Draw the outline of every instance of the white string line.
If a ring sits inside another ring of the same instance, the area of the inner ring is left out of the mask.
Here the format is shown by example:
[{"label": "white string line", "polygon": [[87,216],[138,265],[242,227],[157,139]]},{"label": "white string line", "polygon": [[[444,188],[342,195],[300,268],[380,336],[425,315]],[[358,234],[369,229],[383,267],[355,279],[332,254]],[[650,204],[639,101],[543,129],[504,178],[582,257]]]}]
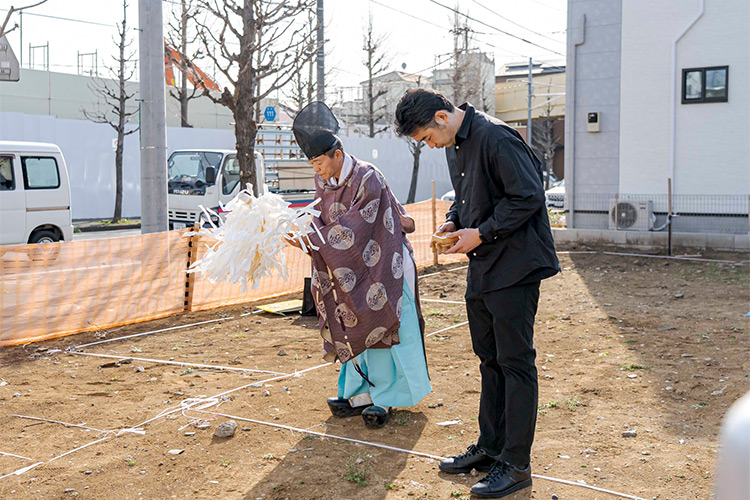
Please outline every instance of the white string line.
[{"label": "white string line", "polygon": [[254,369],[250,369],[237,367],[216,365],[184,362],[145,358],[117,355],[113,355],[90,353],[74,351],[67,351],[65,354],[80,355],[115,359],[130,360],[157,363],[172,365],[206,368],[210,368],[231,371],[236,371],[260,373],[279,375],[290,375],[282,372]]},{"label": "white string line", "polygon": [[92,430],[101,433],[109,433],[113,431],[104,430],[86,426],[82,424],[75,424],[54,420],[36,417],[14,414],[10,416],[26,419],[45,422],[61,424],[67,427],[75,427],[84,429],[88,430]]},{"label": "white string line", "polygon": [[[280,424],[246,418],[214,411],[192,409],[191,411],[209,414],[242,421],[288,430],[292,432],[296,432],[356,443],[388,450],[395,451],[442,461],[448,458],[439,456],[391,446],[378,443],[355,439],[298,428]],[[545,480],[586,488],[634,500],[645,500],[640,497],[629,495],[597,487],[567,480],[532,474],[534,478]]]},{"label": "white string line", "polygon": [[40,465],[44,464],[44,462],[37,462],[37,463],[27,466],[2,476],[0,476],[0,480],[9,477],[13,475],[20,475]]},{"label": "white string line", "polygon": [[109,435],[102,438],[81,446],[57,456],[51,459],[46,462],[39,462],[26,467],[22,468],[10,473],[3,476],[0,476],[0,480],[13,475],[20,475],[36,467],[41,465],[48,464],[58,459],[77,451],[87,447],[98,443],[111,438]]},{"label": "white string line", "polygon": [[190,410],[201,413],[205,413],[248,422],[289,430],[293,432],[297,432],[346,441],[380,448],[430,458],[437,460],[445,460],[445,457],[438,456],[420,452],[390,446],[382,444],[365,441],[307,430],[284,425],[267,422],[235,416],[214,411],[198,410]]},{"label": "white string line", "polygon": [[435,299],[421,298],[420,296],[420,302],[424,301],[425,302],[445,303],[454,304],[464,304],[467,302],[463,301],[456,301],[439,299]]},{"label": "white string line", "polygon": [[72,349],[79,349],[90,346],[105,343],[152,334],[167,331],[185,328],[214,322],[225,321],[235,319],[232,315],[231,317],[221,318],[215,319],[183,325],[156,330],[137,334],[114,338],[85,344],[73,347]]},{"label": "white string line", "polygon": [[[250,387],[262,387],[265,383],[286,378],[297,377],[304,373],[318,369],[333,364],[331,363],[326,363],[299,371],[292,374],[275,377],[268,379],[247,384],[237,388],[229,390],[211,397],[202,399],[196,398],[189,398],[194,400],[191,404],[196,405],[204,402],[209,399],[213,399],[220,398],[225,395]],[[170,410],[166,410],[154,417],[129,428],[120,430],[118,434],[124,432],[139,432],[141,427],[151,422],[188,408],[181,406]]]},{"label": "white string line", "polygon": [[461,323],[444,328],[431,333],[425,336],[427,338],[438,333],[439,333],[452,329],[462,326],[466,325],[470,322],[466,321]]},{"label": "white string line", "polygon": [[30,461],[33,459],[29,458],[13,454],[0,451],[0,455],[13,457],[22,459]]},{"label": "white string line", "polygon": [[432,273],[431,273],[424,275],[418,276],[419,279],[432,276],[443,273],[444,272],[449,272],[464,269],[466,269],[470,266],[467,266],[469,265],[465,266],[449,269],[439,271]]},{"label": "white string line", "polygon": [[601,252],[606,255],[625,256],[639,257],[650,258],[656,258],[676,260],[698,261],[705,262],[732,263],[736,265],[737,261],[728,260],[710,259],[689,257],[669,256],[665,256],[642,254],[631,253],[609,252]]},{"label": "white string line", "polygon": [[557,251],[555,252],[559,255],[568,254],[592,254],[599,253],[596,251]]},{"label": "white string line", "polygon": [[594,490],[629,499],[634,500],[646,500],[644,498],[601,488],[593,486],[587,484],[583,484],[575,482],[569,480],[561,479],[545,476],[534,474],[532,474],[532,477],[539,479],[571,485]]}]

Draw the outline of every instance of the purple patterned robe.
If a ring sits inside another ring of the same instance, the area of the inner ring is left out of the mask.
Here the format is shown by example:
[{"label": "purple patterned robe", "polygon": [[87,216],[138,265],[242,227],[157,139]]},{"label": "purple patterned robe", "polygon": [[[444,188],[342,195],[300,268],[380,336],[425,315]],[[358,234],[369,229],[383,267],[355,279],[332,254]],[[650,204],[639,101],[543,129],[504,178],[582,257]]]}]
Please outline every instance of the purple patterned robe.
[{"label": "purple patterned robe", "polygon": [[398,343],[404,273],[403,250],[405,245],[413,262],[413,251],[405,235],[414,231],[414,221],[394,197],[382,174],[375,166],[353,158],[352,172],[335,186],[329,184],[316,174],[316,197],[322,200],[317,207],[322,213],[316,221],[325,241],[313,234],[310,241],[320,249],[312,252],[312,294],[316,302],[320,328],[328,361],[338,359],[344,363],[369,348],[388,348]]}]

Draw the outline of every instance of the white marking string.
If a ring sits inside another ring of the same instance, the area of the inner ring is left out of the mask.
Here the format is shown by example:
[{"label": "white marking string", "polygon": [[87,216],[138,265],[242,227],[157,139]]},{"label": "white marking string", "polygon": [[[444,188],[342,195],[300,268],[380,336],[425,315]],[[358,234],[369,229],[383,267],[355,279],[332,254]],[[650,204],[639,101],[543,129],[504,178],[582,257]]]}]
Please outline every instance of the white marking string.
[{"label": "white marking string", "polygon": [[265,370],[241,368],[239,367],[192,363],[157,359],[133,357],[124,355],[113,355],[90,353],[74,351],[66,351],[67,354],[81,355],[88,356],[115,359],[140,361],[172,365],[215,369],[231,371],[237,371],[291,376],[292,375],[279,372]]},{"label": "white marking string", "polygon": [[44,464],[44,462],[37,462],[37,463],[30,465],[0,477],[0,480],[9,477],[13,475],[20,475],[40,465]]},{"label": "white marking string", "polygon": [[466,265],[468,266],[465,266],[449,269],[439,271],[419,276],[418,277],[419,279],[436,275],[440,274],[444,272],[449,272],[464,269],[466,269],[470,266]]},{"label": "white marking string", "polygon": [[172,327],[151,331],[137,334],[114,338],[85,344],[73,347],[72,349],[79,349],[90,346],[121,340],[167,331],[185,328],[209,323],[230,320],[235,318],[232,316],[230,317],[215,319]]},{"label": "white marking string", "polygon": [[61,424],[67,427],[74,427],[89,430],[95,431],[101,433],[108,433],[113,431],[109,431],[86,426],[82,424],[75,424],[54,420],[36,417],[14,414],[10,416],[19,418],[32,420],[53,423]]},{"label": "white marking string", "polygon": [[426,335],[426,339],[427,338],[431,336],[451,329],[457,328],[461,326],[467,325],[470,321],[467,321],[441,329]]},{"label": "white marking string", "polygon": [[421,298],[420,296],[420,302],[433,302],[438,303],[459,304],[464,304],[467,302],[463,301],[456,301],[439,299],[435,299]]},{"label": "white marking string", "polygon": [[650,258],[656,258],[676,260],[696,261],[705,262],[732,263],[736,265],[737,261],[728,260],[710,259],[689,257],[669,256],[665,256],[642,254],[630,253],[608,252],[601,252],[606,255],[625,256],[637,257]]},{"label": "white marking string", "polygon": [[13,454],[0,451],[0,455],[13,457],[30,461],[33,459],[29,458]]}]

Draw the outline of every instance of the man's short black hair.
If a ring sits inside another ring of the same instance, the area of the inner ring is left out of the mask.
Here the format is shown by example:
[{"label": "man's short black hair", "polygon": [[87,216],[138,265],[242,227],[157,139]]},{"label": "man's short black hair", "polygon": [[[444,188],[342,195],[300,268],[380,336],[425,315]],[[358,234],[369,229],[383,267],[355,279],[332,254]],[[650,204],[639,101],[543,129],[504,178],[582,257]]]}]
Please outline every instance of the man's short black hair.
[{"label": "man's short black hair", "polygon": [[395,121],[396,131],[399,136],[411,136],[417,129],[428,127],[434,124],[434,116],[436,112],[443,110],[449,112],[453,112],[454,108],[453,104],[441,92],[427,88],[413,88],[406,91],[400,100],[396,108],[395,117]]},{"label": "man's short black hair", "polygon": [[343,145],[341,140],[338,137],[336,141],[334,144],[329,150],[324,153],[325,154],[330,158],[334,158],[335,153],[337,150],[341,150],[343,154],[344,150]]}]

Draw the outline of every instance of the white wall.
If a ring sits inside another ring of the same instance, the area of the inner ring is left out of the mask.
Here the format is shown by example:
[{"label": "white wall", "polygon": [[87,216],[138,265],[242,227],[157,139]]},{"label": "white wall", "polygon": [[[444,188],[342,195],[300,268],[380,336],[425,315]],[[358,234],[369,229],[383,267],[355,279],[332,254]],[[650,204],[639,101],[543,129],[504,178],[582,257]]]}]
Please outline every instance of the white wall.
[{"label": "white wall", "polygon": [[[52,116],[6,112],[0,112],[0,139],[54,143],[60,146],[66,161],[70,176],[73,219],[110,218],[114,209],[114,150],[111,143],[117,136],[110,126],[87,121],[56,118]],[[406,143],[399,139],[342,138],[346,150],[360,159],[373,163],[384,172],[394,193],[400,201],[405,202],[411,180],[412,158]],[[167,148],[169,154],[176,149],[195,148],[235,149],[235,138],[232,130],[167,127]],[[137,132],[124,139],[123,180],[123,217],[140,216],[140,154],[139,137]],[[431,196],[431,180],[436,179],[438,197],[451,188],[444,151],[423,148],[416,201]],[[378,150],[378,159],[373,159],[373,148]]]},{"label": "white wall", "polygon": [[[677,45],[677,78],[672,82],[671,51],[672,40],[682,31],[698,12],[699,0],[632,0],[623,3],[622,21],[621,99],[619,192],[637,194],[666,194],[669,171],[670,131],[672,124],[670,112],[670,92],[673,84],[676,110],[675,175],[673,185],[675,194],[726,195],[744,195],[750,193],[750,127],[748,117],[750,106],[750,38],[748,31],[750,16],[750,3],[746,0],[705,0],[705,13]],[[683,68],[718,66],[729,65],[728,103],[681,104],[681,80]]]}]

